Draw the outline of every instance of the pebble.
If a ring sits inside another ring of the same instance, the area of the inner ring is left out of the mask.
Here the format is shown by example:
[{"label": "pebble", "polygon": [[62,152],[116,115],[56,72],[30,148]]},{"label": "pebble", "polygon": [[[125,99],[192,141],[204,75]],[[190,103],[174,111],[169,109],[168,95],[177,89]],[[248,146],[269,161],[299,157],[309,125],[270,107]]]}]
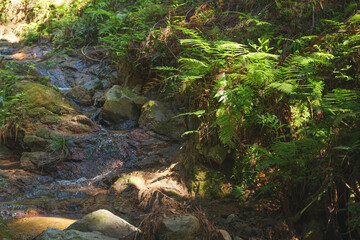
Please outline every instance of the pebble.
[{"label": "pebble", "polygon": [[237,221],[239,219],[237,215],[233,214],[231,214],[226,218],[226,222],[229,223],[231,223]]},{"label": "pebble", "polygon": [[221,240],[232,240],[231,236],[230,235],[227,231],[220,229],[218,230],[217,231],[218,239]]}]

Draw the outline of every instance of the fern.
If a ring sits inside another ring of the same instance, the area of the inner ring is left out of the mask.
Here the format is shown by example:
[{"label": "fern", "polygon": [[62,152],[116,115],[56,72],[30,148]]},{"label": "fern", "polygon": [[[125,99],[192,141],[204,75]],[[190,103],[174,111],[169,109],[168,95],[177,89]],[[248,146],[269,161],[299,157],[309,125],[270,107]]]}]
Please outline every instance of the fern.
[{"label": "fern", "polygon": [[235,148],[235,144],[233,140],[233,139],[236,135],[235,136],[236,130],[236,123],[235,119],[228,110],[227,111],[225,107],[221,107],[217,109],[216,114],[216,123],[218,124],[219,128],[219,137],[221,142],[225,145],[230,147],[231,148]]}]

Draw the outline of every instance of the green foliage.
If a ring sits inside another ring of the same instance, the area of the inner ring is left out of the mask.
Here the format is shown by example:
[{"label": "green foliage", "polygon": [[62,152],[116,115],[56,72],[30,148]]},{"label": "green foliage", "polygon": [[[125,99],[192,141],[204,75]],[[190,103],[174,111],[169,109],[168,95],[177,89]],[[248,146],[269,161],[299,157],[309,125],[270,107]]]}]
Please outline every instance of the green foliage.
[{"label": "green foliage", "polygon": [[3,69],[0,69],[0,128],[4,127],[9,123],[17,122],[20,118],[23,107],[21,104],[23,94],[15,92],[15,85],[19,77],[14,74],[11,69],[11,65],[7,64]]},{"label": "green foliage", "polygon": [[231,194],[232,190],[224,174],[219,171],[208,169],[204,167],[200,167],[196,166],[198,167],[194,167],[194,178],[191,184],[191,191],[197,196],[207,199],[215,199],[222,198],[230,194]]},{"label": "green foliage", "polygon": [[245,194],[244,188],[240,186],[235,186],[233,191],[234,197],[238,199],[240,201],[242,201]]},{"label": "green foliage", "polygon": [[67,137],[63,136],[59,136],[55,139],[48,145],[47,150],[52,152],[56,152],[62,154],[65,158],[69,158],[71,155],[69,146],[70,147],[72,143],[72,141]]}]

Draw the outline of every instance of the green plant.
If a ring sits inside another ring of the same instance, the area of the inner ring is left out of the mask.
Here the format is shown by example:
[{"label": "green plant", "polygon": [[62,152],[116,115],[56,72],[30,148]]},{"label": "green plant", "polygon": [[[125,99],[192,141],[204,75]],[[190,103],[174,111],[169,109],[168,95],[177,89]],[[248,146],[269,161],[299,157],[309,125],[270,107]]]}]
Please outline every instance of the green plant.
[{"label": "green plant", "polygon": [[55,139],[48,145],[47,150],[52,152],[54,153],[58,153],[62,154],[64,158],[69,158],[71,155],[70,151],[70,147],[72,143],[71,139],[67,138],[69,137],[61,136],[59,136]]},{"label": "green plant", "polygon": [[4,68],[0,69],[0,136],[1,134],[0,140],[6,141],[7,136],[17,138],[17,133],[23,110],[23,106],[21,103],[24,94],[15,92],[15,86],[19,76],[14,75],[11,69],[11,64],[5,64]]}]

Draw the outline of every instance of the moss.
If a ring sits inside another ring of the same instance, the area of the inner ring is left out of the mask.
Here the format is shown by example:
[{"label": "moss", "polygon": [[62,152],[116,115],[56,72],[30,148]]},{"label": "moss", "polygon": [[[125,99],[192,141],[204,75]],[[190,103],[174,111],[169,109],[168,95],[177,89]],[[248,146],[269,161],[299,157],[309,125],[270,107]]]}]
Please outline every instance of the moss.
[{"label": "moss", "polygon": [[[24,93],[24,103],[26,107],[27,114],[31,117],[44,116],[56,114],[65,114],[74,111],[69,101],[64,98],[61,94],[50,87],[45,86],[41,84],[33,82],[24,81],[18,84],[18,88]],[[52,122],[55,120],[53,118]]]},{"label": "moss", "polygon": [[224,174],[218,171],[200,166],[196,166],[193,170],[194,176],[191,185],[191,191],[194,196],[207,199],[217,199],[226,197],[232,193],[232,187],[226,178]]},{"label": "moss", "polygon": [[136,97],[136,94],[131,91],[131,90],[124,88],[122,88],[122,94],[126,96],[127,98],[132,99]]}]

